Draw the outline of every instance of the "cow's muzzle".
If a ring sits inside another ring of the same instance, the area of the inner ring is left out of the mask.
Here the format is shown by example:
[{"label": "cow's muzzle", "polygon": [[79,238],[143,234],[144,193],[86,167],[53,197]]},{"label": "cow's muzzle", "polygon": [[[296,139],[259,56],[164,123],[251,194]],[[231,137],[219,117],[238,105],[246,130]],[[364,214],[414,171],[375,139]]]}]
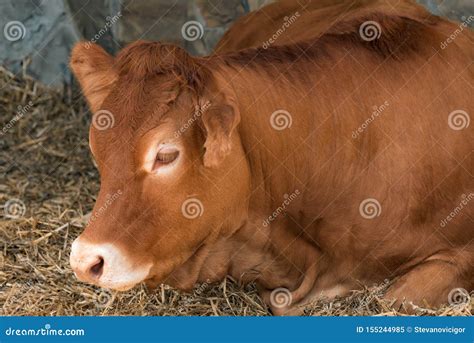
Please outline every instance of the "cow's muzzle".
[{"label": "cow's muzzle", "polygon": [[73,243],[71,248],[70,263],[75,274],[79,280],[106,288],[118,290],[126,290],[131,288],[142,281],[147,277],[152,264],[140,263],[132,263],[128,257],[114,245],[109,243],[101,244],[91,243],[84,240],[79,237]]}]

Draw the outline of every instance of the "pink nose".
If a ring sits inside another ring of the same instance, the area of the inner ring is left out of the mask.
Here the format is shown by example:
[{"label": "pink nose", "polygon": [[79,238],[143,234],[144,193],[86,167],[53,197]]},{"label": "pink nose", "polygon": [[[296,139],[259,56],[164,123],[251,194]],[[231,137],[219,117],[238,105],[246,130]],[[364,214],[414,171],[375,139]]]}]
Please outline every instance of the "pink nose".
[{"label": "pink nose", "polygon": [[71,245],[70,264],[78,279],[104,288],[108,288],[121,291],[127,290],[132,288],[137,284],[145,280],[149,274],[152,266],[152,262],[148,261],[132,259],[127,253],[115,244],[110,242],[103,242],[91,241],[89,237],[79,236]]},{"label": "pink nose", "polygon": [[78,260],[71,264],[73,270],[79,279],[82,281],[93,283],[99,280],[103,272],[104,263],[104,259],[100,256],[89,256],[82,259]]},{"label": "pink nose", "polygon": [[95,283],[99,280],[103,273],[105,262],[104,257],[92,251],[88,253],[83,252],[78,254],[77,248],[73,245],[70,258],[70,263],[73,270],[78,278],[82,281],[91,283]]}]

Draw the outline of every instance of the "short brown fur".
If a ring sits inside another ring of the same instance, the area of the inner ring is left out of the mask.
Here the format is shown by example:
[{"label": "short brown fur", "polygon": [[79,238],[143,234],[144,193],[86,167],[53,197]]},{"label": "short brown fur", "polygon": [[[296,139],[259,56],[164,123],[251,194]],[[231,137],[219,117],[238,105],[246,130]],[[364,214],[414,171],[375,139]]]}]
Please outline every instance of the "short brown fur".
[{"label": "short brown fur", "polygon": [[[448,301],[448,293],[455,288],[474,289],[474,213],[472,201],[442,228],[440,222],[464,199],[474,193],[473,125],[461,130],[452,130],[447,123],[449,113],[460,109],[473,114],[472,89],[473,33],[466,30],[445,50],[438,46],[458,25],[433,16],[407,1],[393,8],[382,1],[367,1],[355,6],[352,1],[339,1],[335,6],[323,3],[305,9],[306,13],[275,44],[264,50],[260,34],[252,35],[263,12],[276,19],[263,30],[270,37],[282,15],[291,15],[296,7],[288,2],[272,5],[240,20],[226,35],[212,57],[193,58],[179,48],[159,43],[137,42],[120,53],[113,63],[96,47],[87,51],[79,44],[72,53],[71,65],[93,109],[104,108],[119,116],[117,127],[101,132],[91,126],[91,146],[101,171],[102,183],[96,206],[100,206],[108,193],[122,187],[125,196],[108,210],[111,216],[89,224],[82,236],[93,242],[116,242],[135,260],[152,260],[155,264],[147,280],[151,286],[164,282],[187,290],[197,282],[217,281],[229,274],[244,282],[256,280],[264,298],[276,314],[296,313],[296,309],[316,297],[342,295],[353,289],[392,278],[396,280],[385,297],[432,307]],[[183,166],[166,182],[139,169],[139,158],[147,132],[154,130],[171,134],[192,118],[192,110],[208,101],[211,105],[181,137]],[[180,212],[182,202],[191,196],[200,198],[204,206],[204,214],[195,220],[184,219]],[[383,29],[380,40],[369,42],[360,39],[357,28],[366,20],[378,21]],[[271,113],[282,109],[291,114],[292,126],[280,131],[270,126]],[[359,206],[367,198],[378,199],[382,212],[371,220],[360,215]],[[292,302],[283,308],[272,303],[272,290],[283,286],[291,291]],[[354,131],[384,102],[390,104],[354,139]],[[264,221],[292,194],[298,194],[270,224]],[[309,28],[308,18],[336,17],[343,13],[340,21],[321,20],[316,31]],[[95,68],[101,80],[92,79],[90,69]]]}]

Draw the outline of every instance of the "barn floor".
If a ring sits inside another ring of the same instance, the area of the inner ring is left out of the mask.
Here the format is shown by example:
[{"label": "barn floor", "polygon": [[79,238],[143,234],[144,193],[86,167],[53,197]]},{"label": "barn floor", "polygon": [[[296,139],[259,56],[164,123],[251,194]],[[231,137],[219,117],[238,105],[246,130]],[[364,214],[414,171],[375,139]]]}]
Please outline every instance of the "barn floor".
[{"label": "barn floor", "polygon": [[[87,138],[90,116],[82,98],[67,91],[59,93],[47,89],[27,77],[16,77],[0,68],[0,130],[0,176],[0,204],[4,206],[0,220],[0,315],[257,315],[270,315],[269,311],[259,298],[253,285],[241,286],[229,279],[215,285],[198,285],[192,294],[185,294],[164,286],[152,291],[142,286],[124,293],[111,292],[78,282],[69,267],[68,259],[71,241],[80,234],[85,223],[84,215],[91,211],[99,186],[98,174],[90,157]],[[387,284],[356,292],[348,297],[329,302],[321,300],[304,310],[309,315],[398,315],[381,298]],[[461,306],[441,308],[435,311],[420,309],[419,315],[473,315],[474,296],[471,301]]]}]

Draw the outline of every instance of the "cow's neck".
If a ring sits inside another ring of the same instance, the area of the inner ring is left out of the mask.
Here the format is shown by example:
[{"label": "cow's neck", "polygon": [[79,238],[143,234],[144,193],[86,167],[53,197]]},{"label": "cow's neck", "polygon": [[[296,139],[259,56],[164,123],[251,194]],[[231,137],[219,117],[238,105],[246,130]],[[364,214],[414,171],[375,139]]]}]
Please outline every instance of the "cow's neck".
[{"label": "cow's neck", "polygon": [[[309,148],[313,142],[309,134],[313,123],[309,123],[310,117],[306,107],[311,105],[299,103],[302,94],[292,94],[297,92],[287,81],[272,78],[265,72],[257,69],[232,67],[228,65],[219,69],[218,73],[225,82],[230,84],[235,93],[241,117],[238,133],[240,137],[251,171],[252,185],[251,204],[252,214],[263,216],[262,221],[270,215],[281,206],[287,206],[288,201],[297,204],[301,197],[308,178],[314,172],[308,165],[308,160],[317,163],[317,157]],[[306,114],[307,118],[301,115]]]},{"label": "cow's neck", "polygon": [[278,80],[265,79],[265,75],[250,72],[240,73],[234,68],[228,67],[219,71],[231,85],[235,92],[241,116],[239,133],[251,170],[251,194],[248,219],[247,223],[236,230],[233,236],[215,244],[204,259],[198,281],[219,280],[229,274],[243,282],[257,280],[264,289],[272,289],[276,287],[286,287],[303,297],[311,290],[316,278],[315,266],[319,258],[318,248],[301,231],[300,213],[294,209],[301,208],[309,174],[308,163],[311,141],[303,142],[309,128],[300,122],[308,119],[301,116],[302,107],[294,104],[293,88],[277,87]]}]

